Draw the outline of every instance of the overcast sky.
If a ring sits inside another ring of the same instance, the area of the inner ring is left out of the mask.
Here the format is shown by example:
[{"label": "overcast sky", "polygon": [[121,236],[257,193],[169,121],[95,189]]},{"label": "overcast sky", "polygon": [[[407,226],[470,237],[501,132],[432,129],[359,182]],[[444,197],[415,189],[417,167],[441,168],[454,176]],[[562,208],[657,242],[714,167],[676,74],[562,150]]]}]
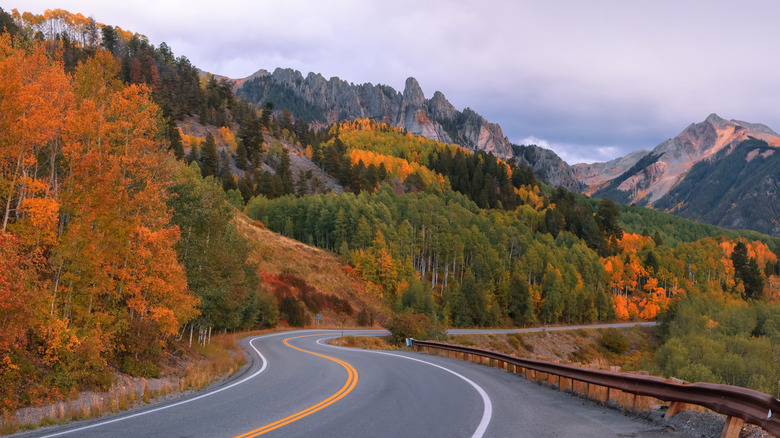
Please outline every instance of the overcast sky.
[{"label": "overcast sky", "polygon": [[0,0],[2,8],[41,13],[46,9],[60,8],[148,36],[151,45],[166,42],[177,56],[186,56],[200,69],[234,78],[243,78],[262,68],[290,67],[306,73],[311,71],[357,83],[387,84],[402,92],[406,77],[415,76],[428,98],[440,90],[458,110],[470,107],[490,121],[500,124],[509,140],[518,144],[534,143],[553,149],[569,163],[605,161],[641,148],[650,149],[714,112],[725,118],[761,123],[780,131],[780,25],[780,2],[765,0],[722,1],[542,0],[422,0],[368,1],[346,0],[222,0],[218,1],[178,0],[89,1],[83,0]]}]

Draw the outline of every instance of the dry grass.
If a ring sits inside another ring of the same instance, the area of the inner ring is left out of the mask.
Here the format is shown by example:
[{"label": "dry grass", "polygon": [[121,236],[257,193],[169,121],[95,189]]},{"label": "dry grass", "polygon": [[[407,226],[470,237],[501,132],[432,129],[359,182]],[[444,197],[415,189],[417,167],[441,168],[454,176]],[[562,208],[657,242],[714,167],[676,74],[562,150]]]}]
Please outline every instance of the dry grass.
[{"label": "dry grass", "polygon": [[630,348],[626,354],[616,354],[608,351],[600,341],[600,330],[592,329],[582,329],[566,331],[478,335],[448,335],[448,343],[490,350],[526,358],[576,364],[598,369],[608,369],[612,366],[618,366],[626,370],[640,370],[644,361],[659,344],[651,327],[630,327],[617,330],[627,338]]},{"label": "dry grass", "polygon": [[199,390],[205,388],[219,378],[231,376],[246,364],[246,359],[242,350],[238,344],[237,340],[245,337],[273,332],[273,329],[246,333],[224,334],[211,336],[211,342],[204,347],[199,345],[194,345],[192,350],[202,358],[200,360],[188,361],[183,374],[179,381],[179,390]]},{"label": "dry grass", "polygon": [[372,350],[398,350],[398,347],[388,342],[387,338],[381,337],[349,336],[332,339],[328,342],[331,345],[354,348],[358,348]]}]

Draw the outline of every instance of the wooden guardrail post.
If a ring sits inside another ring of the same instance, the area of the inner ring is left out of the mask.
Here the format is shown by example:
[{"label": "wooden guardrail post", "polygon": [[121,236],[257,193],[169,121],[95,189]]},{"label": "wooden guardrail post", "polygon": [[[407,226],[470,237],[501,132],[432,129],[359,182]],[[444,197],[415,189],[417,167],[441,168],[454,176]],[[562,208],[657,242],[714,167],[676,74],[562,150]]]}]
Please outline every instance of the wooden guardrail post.
[{"label": "wooden guardrail post", "polygon": [[723,438],[738,438],[740,434],[744,421],[743,419],[736,417],[728,416],[720,437]]},{"label": "wooden guardrail post", "polygon": [[673,401],[670,405],[667,410],[665,416],[665,418],[670,418],[674,416],[680,412],[685,407],[685,403],[677,401]]}]

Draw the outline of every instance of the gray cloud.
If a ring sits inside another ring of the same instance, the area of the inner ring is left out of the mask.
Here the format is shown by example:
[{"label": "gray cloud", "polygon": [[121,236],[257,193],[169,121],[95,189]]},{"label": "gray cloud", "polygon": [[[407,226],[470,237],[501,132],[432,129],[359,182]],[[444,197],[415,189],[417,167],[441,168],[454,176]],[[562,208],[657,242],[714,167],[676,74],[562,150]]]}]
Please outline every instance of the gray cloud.
[{"label": "gray cloud", "polygon": [[147,35],[155,46],[165,40],[177,55],[185,55],[201,69],[233,77],[244,77],[261,68],[290,67],[356,82],[384,83],[401,90],[407,76],[415,76],[429,98],[438,89],[459,109],[470,107],[492,121],[500,124],[511,141],[519,143],[533,137],[551,147],[568,160],[607,160],[640,148],[651,148],[715,111],[724,117],[760,122],[780,130],[780,113],[775,108],[780,96],[778,60],[774,53],[780,38],[776,23],[780,4],[761,0],[692,2],[664,0],[640,3],[621,0],[567,1],[505,1],[493,0],[364,2],[353,0],[319,2],[297,0],[251,1],[225,0],[218,2],[140,0],[122,3],[75,0],[25,0],[25,5],[3,5],[5,10],[15,7],[39,13],[48,8],[61,8]]}]

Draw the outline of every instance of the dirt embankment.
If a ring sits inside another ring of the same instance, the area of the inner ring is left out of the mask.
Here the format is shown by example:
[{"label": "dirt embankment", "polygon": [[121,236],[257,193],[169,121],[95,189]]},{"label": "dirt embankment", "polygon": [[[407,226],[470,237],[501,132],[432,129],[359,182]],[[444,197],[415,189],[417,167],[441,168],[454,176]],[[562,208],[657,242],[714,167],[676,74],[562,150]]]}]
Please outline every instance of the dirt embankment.
[{"label": "dirt embankment", "polygon": [[552,361],[579,365],[597,369],[609,369],[616,366],[626,370],[639,370],[649,365],[653,354],[660,344],[660,340],[657,335],[654,327],[631,327],[627,328],[593,329],[581,329],[561,331],[544,331],[540,332],[478,335],[452,335],[447,337],[449,343],[486,349],[525,358]]}]

